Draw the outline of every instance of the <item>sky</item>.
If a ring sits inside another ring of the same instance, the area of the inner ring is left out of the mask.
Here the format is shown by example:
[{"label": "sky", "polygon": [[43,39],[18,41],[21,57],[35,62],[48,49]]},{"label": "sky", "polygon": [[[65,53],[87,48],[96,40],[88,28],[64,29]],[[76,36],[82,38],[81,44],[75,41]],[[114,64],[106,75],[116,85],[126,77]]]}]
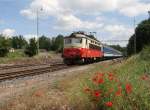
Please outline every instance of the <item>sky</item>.
[{"label": "sky", "polygon": [[136,26],[143,20],[148,19],[148,10],[150,10],[150,0],[0,0],[0,33],[8,36],[23,35],[27,39],[36,36],[36,27],[37,9],[39,14],[39,35],[45,35],[49,37],[54,37],[58,35],[58,34],[62,34],[66,36],[70,34],[75,31],[84,31],[88,33],[91,32],[96,32],[96,37],[104,43],[119,45],[124,46],[128,43],[127,41],[121,42],[105,42],[103,41],[120,40],[128,40],[134,32],[134,17],[136,22]]}]

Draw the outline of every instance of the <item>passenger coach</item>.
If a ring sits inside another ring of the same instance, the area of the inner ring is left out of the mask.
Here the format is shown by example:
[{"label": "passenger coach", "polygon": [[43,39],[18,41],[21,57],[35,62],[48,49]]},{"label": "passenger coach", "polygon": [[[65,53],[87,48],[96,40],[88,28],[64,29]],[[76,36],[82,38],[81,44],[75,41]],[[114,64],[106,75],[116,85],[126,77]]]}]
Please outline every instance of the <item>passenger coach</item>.
[{"label": "passenger coach", "polygon": [[122,53],[119,51],[113,48],[106,45],[103,45],[102,50],[104,54],[104,59],[110,59],[123,57]]},{"label": "passenger coach", "polygon": [[64,45],[63,54],[64,62],[67,64],[72,64],[77,62],[81,63],[92,62],[100,59],[103,58],[104,55],[102,51],[101,52],[102,47],[102,43],[99,41],[95,39],[94,38],[92,35],[88,35],[83,32],[76,32],[74,33],[73,33],[69,36],[64,38]]}]

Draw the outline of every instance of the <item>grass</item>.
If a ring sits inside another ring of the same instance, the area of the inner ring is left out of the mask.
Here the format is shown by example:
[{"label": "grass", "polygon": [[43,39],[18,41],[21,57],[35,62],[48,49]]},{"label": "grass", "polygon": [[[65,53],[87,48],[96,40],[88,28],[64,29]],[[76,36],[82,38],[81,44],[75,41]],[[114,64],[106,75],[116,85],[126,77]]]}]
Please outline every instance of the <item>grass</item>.
[{"label": "grass", "polygon": [[5,64],[14,63],[19,61],[23,63],[27,61],[27,60],[34,59],[36,59],[34,60],[41,62],[39,61],[45,59],[49,59],[59,56],[54,52],[41,52],[37,55],[33,57],[30,58],[24,54],[23,50],[15,50],[15,52],[13,52],[7,53],[9,54],[5,57],[0,57],[0,64]]},{"label": "grass", "polygon": [[5,57],[0,57],[0,64],[9,63],[10,62],[24,58],[26,58],[26,56],[23,51],[24,50],[17,50],[13,53],[7,53],[9,54]]},{"label": "grass", "polygon": [[[75,80],[73,84],[71,85],[75,85],[67,92],[72,95],[70,95],[71,103],[75,105],[75,101],[77,101],[76,105],[82,110],[93,110],[91,109],[102,110],[149,110],[150,108],[150,98],[149,100],[150,94],[150,62],[149,60],[145,60],[141,58],[141,55],[137,55],[130,58],[126,61],[121,64],[113,65],[105,66],[107,65],[98,65],[96,66],[94,71],[88,73],[87,75]],[[117,87],[116,83],[109,81],[106,77],[104,78],[105,82],[105,83],[97,85],[98,84],[93,84],[92,78],[95,74],[96,72],[105,73],[103,74],[109,73],[113,73],[119,80],[121,84],[122,92],[123,95],[119,97],[115,96],[115,92],[111,93],[108,97],[105,97],[104,94],[111,88],[116,89],[113,91],[117,91]],[[99,99],[98,101],[92,100],[98,98],[92,95],[94,90],[100,90],[104,92],[105,93],[100,92],[103,96],[98,97]],[[128,94],[125,91],[125,87],[127,83],[131,84],[132,89],[132,93]],[[106,107],[104,103],[108,101],[110,101],[113,103],[112,107]],[[84,88],[89,88],[92,93],[85,93]]]},{"label": "grass", "polygon": [[[144,54],[146,52],[142,52],[141,54],[133,56],[126,60],[121,63],[115,64],[109,63],[95,64],[94,68],[90,70],[76,74],[77,75],[71,75],[65,78],[60,81],[55,81],[52,87],[45,85],[45,87],[38,89],[25,93],[25,95],[17,97],[15,101],[10,101],[7,105],[3,106],[4,110],[33,110],[31,109],[40,110],[48,110],[52,109],[57,110],[65,110],[67,107],[74,110],[149,110],[150,108],[150,60],[146,58],[150,56],[148,54],[148,56]],[[103,77],[105,82],[101,84],[97,84],[93,83],[93,77],[98,74],[96,73],[104,73],[104,77]],[[108,79],[109,74],[107,73],[112,73],[119,81],[119,83],[113,82],[112,83],[110,79]],[[102,96],[98,97],[97,101],[97,97],[93,96],[93,91],[96,90],[102,90]],[[118,89],[118,84],[120,84],[122,89],[121,95],[120,96],[116,96],[115,94]],[[111,88],[113,88],[114,92],[105,97],[105,93]],[[131,88],[130,92],[129,94],[126,90],[126,84],[130,84]],[[112,106],[109,107],[104,104],[109,101],[110,101],[112,102]],[[90,88],[90,92],[85,91],[85,88]],[[145,51],[148,49],[144,50]]]},{"label": "grass", "polygon": [[[144,49],[144,51],[143,51],[138,55],[133,56],[128,59],[120,64],[111,65],[105,64],[96,65],[94,69],[86,73],[81,75],[76,78],[72,78],[70,81],[62,81],[66,84],[60,86],[60,88],[64,88],[66,85],[65,91],[67,91],[66,94],[69,98],[70,104],[77,110],[128,110],[149,110],[150,108],[150,98],[149,100],[150,94],[150,59],[148,59],[149,55],[149,49]],[[115,91],[116,92],[118,88],[116,84],[117,83],[110,82],[106,77],[108,76],[107,73],[113,73],[117,78],[122,85],[121,84],[122,92],[122,96],[115,96]],[[110,88],[114,88],[116,90],[107,97],[106,98],[102,92],[102,96],[98,98],[100,99],[98,101],[92,99],[98,99],[93,96],[93,91],[96,90],[101,90],[105,92],[106,93]],[[100,84],[102,85],[93,84],[92,78],[94,77],[97,72],[106,74],[104,79],[106,83]],[[130,90],[133,91],[129,94],[127,94],[126,90],[126,84],[130,84],[132,89]],[[108,102],[106,101],[110,101],[114,104],[110,107],[105,106],[105,102]],[[90,89],[90,93],[85,93],[85,88],[86,88]]]}]

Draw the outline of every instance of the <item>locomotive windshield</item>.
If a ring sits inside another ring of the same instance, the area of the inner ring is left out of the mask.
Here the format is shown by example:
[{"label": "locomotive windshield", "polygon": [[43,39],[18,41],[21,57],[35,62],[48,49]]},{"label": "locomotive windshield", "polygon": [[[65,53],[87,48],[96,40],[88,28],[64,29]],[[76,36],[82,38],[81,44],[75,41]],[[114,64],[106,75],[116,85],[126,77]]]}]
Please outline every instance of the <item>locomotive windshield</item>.
[{"label": "locomotive windshield", "polygon": [[71,44],[72,40],[71,42],[71,39],[66,39],[64,40],[65,44]]},{"label": "locomotive windshield", "polygon": [[65,44],[77,44],[82,43],[82,38],[69,38],[65,39]]}]

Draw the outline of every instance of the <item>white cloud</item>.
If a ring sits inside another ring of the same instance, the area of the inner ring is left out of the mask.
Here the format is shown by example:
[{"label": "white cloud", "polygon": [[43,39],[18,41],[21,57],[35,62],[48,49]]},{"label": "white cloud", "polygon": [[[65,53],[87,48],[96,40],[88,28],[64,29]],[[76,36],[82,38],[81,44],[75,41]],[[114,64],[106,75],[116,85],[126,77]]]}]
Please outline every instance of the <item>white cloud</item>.
[{"label": "white cloud", "polygon": [[63,11],[63,10],[59,4],[58,0],[33,0],[29,6],[29,7],[20,11],[20,13],[24,16],[25,16],[30,19],[35,19],[37,14],[37,9],[39,13],[39,16],[44,17],[51,16],[55,16],[61,12]]},{"label": "white cloud", "polygon": [[37,35],[35,34],[28,34],[24,35],[25,39],[30,40],[28,39],[35,38],[37,39]]},{"label": "white cloud", "polygon": [[61,15],[57,17],[57,24],[56,25],[58,26],[55,26],[55,29],[72,30],[79,29],[94,29],[102,27],[103,24],[97,23],[98,22],[83,21],[76,17],[70,14],[68,15],[69,14],[65,15]]},{"label": "white cloud", "polygon": [[64,1],[60,0],[59,0],[62,5],[64,8],[67,7],[72,10],[75,11],[83,13],[82,12],[86,13],[84,12],[89,13],[97,13],[97,12],[99,13],[105,11],[103,12],[108,11],[112,11],[116,9],[116,0],[110,0],[112,1],[108,0],[62,0]]},{"label": "white cloud", "polygon": [[6,28],[8,29],[4,29],[1,33],[2,34],[9,37],[13,36],[15,34],[15,30],[14,29]]},{"label": "white cloud", "polygon": [[[141,0],[32,0],[29,6],[19,12],[24,16],[25,16],[30,19],[35,19],[36,17],[36,9],[39,9],[39,13],[40,17],[54,17],[55,19],[55,26],[52,28],[59,30],[64,30],[66,33],[69,29],[69,31],[80,30],[88,30],[92,31],[92,30],[96,31],[100,33],[103,32],[110,36],[110,37],[107,38],[114,39],[129,39],[129,37],[133,34],[133,30],[130,26],[126,26],[115,19],[111,18],[107,18],[100,16],[101,17],[96,17],[95,20],[91,20],[83,19],[80,18],[80,15],[92,16],[101,15],[101,13],[110,12],[114,12],[122,14],[122,15],[130,17],[137,16],[141,15],[147,12],[150,8],[150,2],[144,2]],[[40,9],[43,8],[41,12]]]},{"label": "white cloud", "polygon": [[148,12],[149,9],[150,11],[150,2],[148,3],[141,2],[138,0],[127,0],[123,1],[125,0],[119,0],[121,1],[118,0],[118,11],[126,16],[127,16],[131,17],[140,15]]},{"label": "white cloud", "polygon": [[139,0],[110,0],[112,1],[108,0],[102,0],[104,1],[100,0],[73,0],[75,1],[68,0],[64,0],[62,1],[63,0],[59,1],[61,2],[62,6],[67,7],[71,10],[73,11],[71,12],[78,12],[83,14],[88,13],[88,14],[91,13],[95,14],[96,13],[111,12],[116,11],[126,16],[127,16],[131,17],[140,15],[146,13],[150,8],[150,2],[146,3],[147,2],[143,2]]},{"label": "white cloud", "polygon": [[112,42],[114,41],[110,42],[105,42],[107,43],[113,45],[111,44],[116,44],[116,43],[122,46],[126,46],[130,37],[131,37],[132,34],[133,36],[134,30],[134,29],[130,27],[123,25],[117,24],[119,25],[116,24],[114,25],[106,25],[102,31],[106,32],[104,33],[109,33],[106,38],[106,36],[103,37],[104,42],[106,40],[111,40],[109,41],[114,40],[119,40],[117,41],[121,40],[123,42]]},{"label": "white cloud", "polygon": [[70,14],[68,15],[59,15],[57,18],[57,24],[56,28],[60,29],[59,28],[67,29],[68,31],[68,29],[79,28],[80,27],[82,23],[81,20],[74,16]]},{"label": "white cloud", "polygon": [[[48,17],[50,16],[56,18],[56,21],[59,25],[55,27],[61,26],[68,27],[68,28],[72,27],[76,28],[81,27],[81,24],[87,24],[86,22],[90,23],[88,21],[84,21],[84,22],[75,16],[77,14],[91,14],[95,15],[95,13],[99,13],[98,14],[106,12],[114,12],[112,11],[118,12],[126,16],[130,16],[131,17],[140,15],[147,12],[150,6],[150,3],[140,2],[142,1],[136,0],[95,0],[32,0],[32,1],[28,7],[20,11],[20,13],[30,19],[34,19],[36,18],[37,8],[39,11],[39,16],[42,17]],[[42,8],[43,10],[41,11],[40,9]],[[90,26],[92,25],[94,24],[90,24]],[[67,24],[66,25],[66,26],[63,25]],[[78,23],[75,23],[76,22]]]},{"label": "white cloud", "polygon": [[104,30],[110,33],[114,36],[121,35],[123,33],[121,32],[126,32],[127,27],[126,29],[123,25],[109,25],[105,27],[104,26]]},{"label": "white cloud", "polygon": [[20,14],[21,13],[24,17],[25,16],[30,19],[35,19],[36,18],[36,14],[34,13],[29,9],[24,9],[26,10],[21,10]]},{"label": "white cloud", "polygon": [[104,1],[100,0],[64,0],[33,0],[29,6],[29,7],[25,9],[20,12],[22,15],[26,16],[31,19],[35,18],[36,14],[36,9],[44,8],[43,9],[42,16],[56,16],[63,13],[69,12],[73,13],[76,12],[84,14],[87,13],[99,13],[113,11],[117,11],[127,16],[136,16],[144,13],[149,10],[150,6],[150,3],[140,2],[142,1],[136,0],[102,0]]}]

